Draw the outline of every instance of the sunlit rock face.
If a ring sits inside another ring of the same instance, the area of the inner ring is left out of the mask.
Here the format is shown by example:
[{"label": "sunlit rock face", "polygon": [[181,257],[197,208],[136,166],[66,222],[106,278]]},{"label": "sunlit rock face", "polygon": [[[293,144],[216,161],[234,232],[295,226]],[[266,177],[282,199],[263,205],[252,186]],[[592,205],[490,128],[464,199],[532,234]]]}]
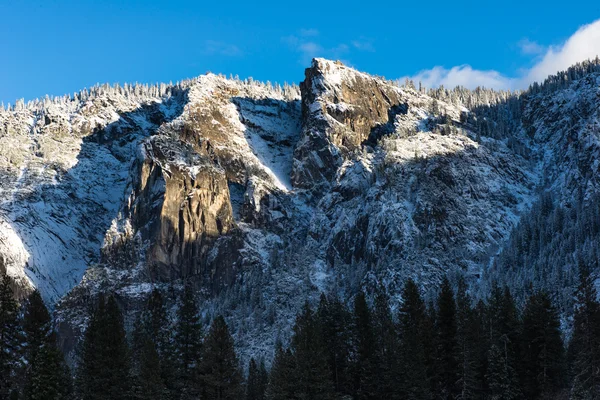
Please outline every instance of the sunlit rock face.
[{"label": "sunlit rock face", "polygon": [[99,261],[100,249],[106,232],[126,198],[125,194],[130,168],[140,141],[158,127],[170,113],[177,112],[180,95],[173,93],[172,98],[149,95],[143,98],[114,91],[109,93],[99,89],[95,96],[83,91],[77,98],[48,99],[26,107],[22,106],[10,111],[0,112],[0,180],[0,220],[3,226],[2,235],[8,239],[0,242],[0,258],[8,272],[19,284],[22,294],[33,287],[39,288],[45,299],[52,304],[80,281],[87,267]]},{"label": "sunlit rock face", "polygon": [[[206,256],[219,236],[228,234],[235,226],[232,210],[227,179],[224,171],[220,166],[204,156],[194,152],[192,147],[182,142],[158,135],[146,140],[141,149],[142,154],[135,170],[134,188],[123,213],[131,218],[132,224],[141,234],[143,241],[150,243],[147,257],[149,269],[156,280],[165,281],[206,273],[202,270],[206,263]],[[109,253],[108,247],[104,252]]]},{"label": "sunlit rock face", "polygon": [[396,114],[406,114],[408,96],[397,86],[344,66],[340,63],[316,58],[305,72],[305,79],[300,86],[302,93],[302,137],[300,145],[296,148],[293,175],[294,184],[298,187],[312,189],[331,182],[342,162],[367,142],[375,143],[384,125],[393,124]]}]

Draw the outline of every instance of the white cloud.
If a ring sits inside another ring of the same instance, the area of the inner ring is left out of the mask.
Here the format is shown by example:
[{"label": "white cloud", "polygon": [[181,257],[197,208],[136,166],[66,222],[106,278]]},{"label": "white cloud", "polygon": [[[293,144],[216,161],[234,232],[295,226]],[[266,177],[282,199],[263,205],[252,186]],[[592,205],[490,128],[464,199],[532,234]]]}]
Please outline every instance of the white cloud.
[{"label": "white cloud", "polygon": [[528,38],[525,38],[520,41],[519,40],[518,46],[520,49],[522,54],[529,55],[535,55],[543,53],[546,49],[545,47],[534,41],[529,40]]},{"label": "white cloud", "polygon": [[206,40],[204,43],[203,52],[208,55],[219,55],[231,57],[243,55],[240,48],[234,45],[218,41],[210,40]]},{"label": "white cloud", "polygon": [[[524,69],[519,76],[509,77],[493,70],[484,71],[475,69],[468,65],[458,66],[448,69],[438,66],[431,69],[422,71],[410,78],[416,82],[421,81],[426,87],[436,87],[442,85],[450,88],[460,85],[472,89],[478,86],[483,86],[496,89],[524,89],[534,82],[541,82],[551,75],[564,70],[576,63],[597,57],[600,53],[600,19],[590,24],[581,27],[568,39],[561,45],[548,47],[543,55],[538,56],[537,61],[531,68]],[[519,43],[522,52],[534,55],[534,50],[544,53],[544,49],[536,43],[528,40]]]},{"label": "white cloud", "polygon": [[575,63],[594,58],[600,54],[600,19],[590,24],[583,26],[562,45],[557,47],[550,47],[541,60],[529,70],[524,79],[525,84],[544,80],[547,76],[566,69]]},{"label": "white cloud", "polygon": [[448,88],[453,88],[457,86],[463,86],[469,88],[473,88],[481,86],[498,89],[509,89],[513,87],[514,79],[508,78],[496,71],[491,70],[487,71],[475,70],[468,65],[454,67],[448,70],[440,66],[437,66],[430,70],[425,70],[410,78],[416,82],[420,82],[426,87],[438,87],[442,85]]}]

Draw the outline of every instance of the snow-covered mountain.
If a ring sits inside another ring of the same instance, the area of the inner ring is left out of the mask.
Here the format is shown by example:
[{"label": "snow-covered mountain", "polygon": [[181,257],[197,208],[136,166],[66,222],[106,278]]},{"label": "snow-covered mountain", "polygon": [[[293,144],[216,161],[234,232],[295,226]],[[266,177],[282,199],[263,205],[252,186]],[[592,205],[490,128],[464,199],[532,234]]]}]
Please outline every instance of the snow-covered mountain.
[{"label": "snow-covered mountain", "polygon": [[577,67],[566,80],[553,79],[522,94],[463,89],[427,91],[364,74],[336,62],[315,58],[299,88],[232,79],[210,74],[174,85],[110,87],[101,86],[68,98],[48,99],[0,112],[0,268],[7,270],[21,288],[39,287],[48,303],[57,303],[56,314],[66,350],[71,349],[86,323],[89,301],[102,290],[116,293],[130,319],[153,288],[162,288],[174,304],[183,281],[191,281],[196,286],[206,320],[220,312],[229,320],[243,354],[269,353],[277,337],[286,338],[294,315],[305,300],[316,300],[321,292],[335,292],[348,299],[361,287],[370,290],[381,283],[397,303],[402,282],[411,276],[425,289],[434,287],[445,273],[466,273],[477,283],[507,241],[512,230],[545,190],[565,203],[581,190],[591,195],[599,191],[596,173],[599,165],[598,95],[600,81],[597,62]]}]

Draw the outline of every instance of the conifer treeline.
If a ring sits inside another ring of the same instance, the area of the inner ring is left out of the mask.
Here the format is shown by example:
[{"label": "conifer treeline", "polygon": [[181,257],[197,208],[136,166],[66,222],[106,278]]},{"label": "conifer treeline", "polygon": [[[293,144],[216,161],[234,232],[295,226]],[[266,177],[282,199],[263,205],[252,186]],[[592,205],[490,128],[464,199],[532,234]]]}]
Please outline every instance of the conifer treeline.
[{"label": "conifer treeline", "polygon": [[426,305],[415,282],[408,280],[402,292],[403,302],[399,309],[392,313],[385,294],[377,293],[370,307],[363,293],[358,293],[350,310],[337,299],[323,296],[315,312],[307,303],[296,320],[289,348],[278,345],[263,399],[275,400],[292,399],[495,399],[600,399],[600,310],[593,281],[588,271],[582,267],[573,334],[567,350],[563,344],[558,313],[549,296],[542,291],[531,295],[522,309],[518,308],[508,288],[494,287],[486,300],[474,303],[468,294],[465,283],[460,281],[455,292],[447,278],[442,284],[436,302]]},{"label": "conifer treeline", "polygon": [[487,299],[474,303],[462,281],[455,290],[446,278],[434,303],[426,304],[415,281],[408,280],[403,289],[401,306],[392,312],[386,295],[380,290],[370,302],[361,291],[349,307],[336,297],[322,295],[316,310],[306,303],[296,318],[289,346],[278,343],[269,373],[263,360],[250,359],[245,380],[234,347],[234,341],[223,318],[215,318],[206,333],[200,321],[193,290],[186,286],[181,295],[175,325],[171,324],[168,311],[158,290],[152,292],[128,340],[117,300],[112,296],[100,296],[91,316],[79,353],[74,390],[70,382],[71,376],[57,348],[50,317],[37,291],[32,293],[21,309],[13,299],[8,278],[4,277],[0,286],[0,399],[79,399],[83,400],[118,399],[244,399],[248,400],[329,399],[600,399],[600,308],[593,279],[588,270],[581,267],[572,336],[567,349],[563,344],[557,310],[546,292],[535,292],[519,310],[508,288],[494,287]]},{"label": "conifer treeline", "polygon": [[224,319],[220,316],[214,319],[206,334],[201,323],[192,288],[186,285],[180,299],[176,322],[173,326],[170,322],[167,310],[159,290],[154,290],[149,296],[145,310],[136,322],[129,342],[123,326],[123,320],[116,300],[112,295],[105,299],[102,295],[93,313],[82,344],[76,382],[77,398],[83,400],[138,400],[239,399],[243,398],[243,376],[234,348],[234,343]]},{"label": "conifer treeline", "polygon": [[[145,100],[175,96],[181,93],[192,85],[197,83],[201,77],[191,78],[174,83],[158,83],[154,84],[128,83],[121,85],[117,83],[111,85],[107,83],[95,85],[75,93],[61,96],[49,96],[25,102],[24,99],[17,99],[13,105],[0,103],[0,113],[27,110],[35,112],[42,112],[51,105],[67,105],[71,103],[78,103],[96,99],[103,96],[121,96],[133,100]],[[300,95],[299,85],[285,83],[283,84],[257,81],[250,77],[246,79],[240,79],[238,75],[229,75],[229,80],[241,85],[252,86],[269,90],[282,96],[287,99],[294,99]],[[219,79],[228,79],[224,74],[218,74]]]}]

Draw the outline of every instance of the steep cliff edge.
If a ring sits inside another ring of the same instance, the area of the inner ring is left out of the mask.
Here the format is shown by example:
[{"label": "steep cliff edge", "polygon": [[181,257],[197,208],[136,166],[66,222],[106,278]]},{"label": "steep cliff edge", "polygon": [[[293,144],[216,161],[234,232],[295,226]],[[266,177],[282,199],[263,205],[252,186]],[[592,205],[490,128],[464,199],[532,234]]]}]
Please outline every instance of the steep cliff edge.
[{"label": "steep cliff edge", "polygon": [[359,150],[370,139],[375,144],[374,132],[376,128],[393,121],[396,114],[407,112],[406,97],[400,88],[389,83],[351,69],[338,62],[334,62],[322,59],[314,59],[311,67],[306,69],[305,79],[300,86],[302,94],[302,138],[295,151],[292,179],[296,187],[313,190],[329,184],[335,177],[336,171],[352,152]]},{"label": "steep cliff edge", "polygon": [[82,91],[76,98],[45,100],[29,107],[0,112],[0,179],[1,183],[0,198],[0,264],[25,290],[34,286],[41,290],[46,300],[52,304],[80,281],[86,268],[99,259],[99,251],[107,229],[123,204],[130,166],[139,143],[162,123],[180,111],[180,104],[185,101],[185,93],[174,90],[167,95],[161,96],[157,93],[143,97],[97,88],[94,95]]},{"label": "steep cliff edge", "polygon": [[[150,244],[146,257],[150,274],[156,281],[168,281],[198,274],[204,275],[207,271],[201,270],[207,255],[217,237],[228,233],[235,228],[226,176],[224,170],[212,161],[194,152],[190,146],[171,138],[159,135],[146,139],[142,146],[140,158],[134,170],[133,181],[134,188],[123,211],[123,216],[131,218],[131,227],[141,234],[142,241]],[[113,265],[110,259],[111,250],[108,242],[104,247],[104,254],[108,257],[106,263]],[[109,238],[118,243],[119,238]]]}]

